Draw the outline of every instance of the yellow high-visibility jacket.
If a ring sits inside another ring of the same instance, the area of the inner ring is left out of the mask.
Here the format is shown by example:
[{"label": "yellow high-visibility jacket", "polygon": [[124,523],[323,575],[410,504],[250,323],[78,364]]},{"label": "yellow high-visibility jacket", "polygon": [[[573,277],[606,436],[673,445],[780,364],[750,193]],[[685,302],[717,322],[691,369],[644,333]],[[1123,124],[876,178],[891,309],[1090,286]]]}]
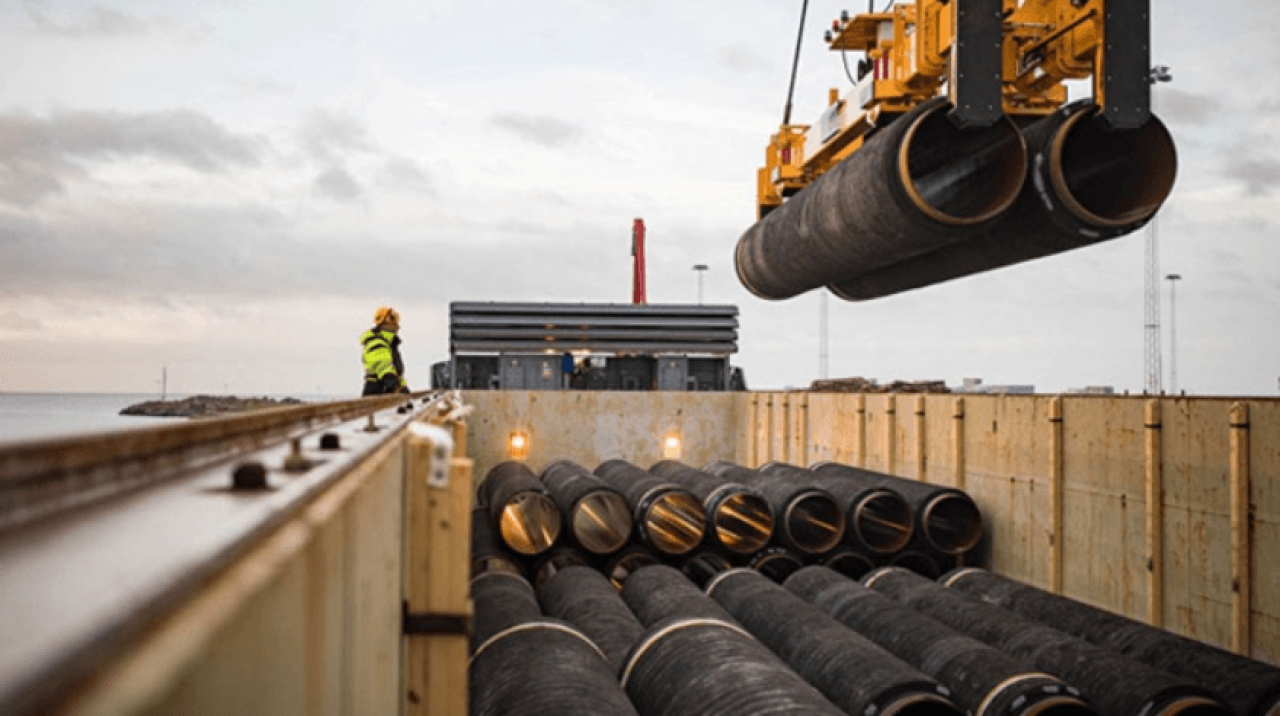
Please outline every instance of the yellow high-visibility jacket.
[{"label": "yellow high-visibility jacket", "polygon": [[376,327],[365,332],[361,338],[366,382],[380,382],[389,374],[394,374],[399,380],[400,386],[405,386],[404,367],[398,348],[400,344],[400,337],[391,331],[380,330]]}]

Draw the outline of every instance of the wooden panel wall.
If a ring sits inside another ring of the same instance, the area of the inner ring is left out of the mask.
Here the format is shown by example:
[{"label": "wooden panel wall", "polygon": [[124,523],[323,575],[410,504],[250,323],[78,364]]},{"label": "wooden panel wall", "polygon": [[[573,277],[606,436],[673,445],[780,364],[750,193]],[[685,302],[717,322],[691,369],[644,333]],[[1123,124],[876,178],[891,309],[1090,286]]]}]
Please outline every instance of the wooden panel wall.
[{"label": "wooden panel wall", "polygon": [[778,459],[799,464],[833,460],[968,490],[982,507],[991,534],[992,567],[1001,573],[1273,663],[1280,663],[1280,417],[1280,401],[1268,399],[1158,398],[1108,396],[819,394],[790,392],[749,394],[741,433],[751,444],[736,454],[751,466]]}]

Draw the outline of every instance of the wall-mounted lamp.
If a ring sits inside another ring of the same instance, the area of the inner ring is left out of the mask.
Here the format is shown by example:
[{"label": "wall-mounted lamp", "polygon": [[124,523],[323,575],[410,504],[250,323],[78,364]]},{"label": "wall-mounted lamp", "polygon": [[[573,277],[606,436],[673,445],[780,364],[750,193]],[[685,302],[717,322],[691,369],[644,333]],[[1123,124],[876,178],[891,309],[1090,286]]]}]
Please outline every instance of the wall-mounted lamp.
[{"label": "wall-mounted lamp", "polygon": [[662,452],[664,459],[675,460],[680,459],[682,455],[682,439],[678,433],[669,433],[662,439]]},{"label": "wall-mounted lamp", "polygon": [[508,455],[511,459],[518,460],[526,460],[528,453],[530,440],[528,434],[522,431],[516,431],[509,434],[508,445]]}]

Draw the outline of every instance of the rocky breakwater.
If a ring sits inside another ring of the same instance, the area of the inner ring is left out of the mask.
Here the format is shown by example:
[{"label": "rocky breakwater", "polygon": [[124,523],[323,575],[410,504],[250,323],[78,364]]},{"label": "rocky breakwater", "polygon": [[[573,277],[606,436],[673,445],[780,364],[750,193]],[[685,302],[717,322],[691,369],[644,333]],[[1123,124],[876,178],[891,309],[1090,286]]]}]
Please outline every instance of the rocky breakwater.
[{"label": "rocky breakwater", "polygon": [[167,400],[146,401],[129,406],[120,411],[120,415],[127,415],[157,417],[183,417],[200,418],[252,411],[270,408],[300,405],[303,401],[293,398],[248,397],[198,395],[178,400]]}]

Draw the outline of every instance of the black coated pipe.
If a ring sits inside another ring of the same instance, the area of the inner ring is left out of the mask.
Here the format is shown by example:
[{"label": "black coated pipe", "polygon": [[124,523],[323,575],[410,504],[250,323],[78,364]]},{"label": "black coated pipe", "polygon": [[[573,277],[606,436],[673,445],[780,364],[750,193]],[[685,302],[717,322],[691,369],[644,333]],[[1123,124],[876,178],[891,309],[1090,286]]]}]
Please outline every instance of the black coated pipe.
[{"label": "black coated pipe", "polygon": [[522,575],[522,570],[517,558],[506,550],[492,527],[488,510],[484,507],[477,507],[472,510],[471,523],[471,576],[475,577],[483,573],[494,571],[503,571]]},{"label": "black coated pipe", "polygon": [[914,533],[914,520],[910,506],[898,492],[887,487],[870,485],[827,475],[820,475],[802,467],[779,462],[770,462],[760,468],[760,472],[779,476],[800,483],[809,484],[825,490],[835,498],[845,511],[847,528],[846,536],[852,544],[875,553],[892,553],[905,547]]},{"label": "black coated pipe", "polygon": [[1207,690],[1184,678],[1172,675],[996,606],[979,601],[901,568],[885,567],[872,572],[863,580],[864,584],[954,629],[999,649],[1079,688],[1103,716],[1228,716],[1231,712]]},{"label": "black coated pipe", "polygon": [[622,598],[647,629],[665,620],[698,618],[732,622],[730,615],[708,597],[691,581],[674,568],[664,565],[656,565],[643,568],[632,574],[624,584],[621,593]]},{"label": "black coated pipe", "polygon": [[538,589],[538,598],[546,614],[572,624],[592,640],[601,649],[614,672],[621,668],[624,657],[643,635],[644,628],[623,600],[611,582],[596,570],[583,566],[573,566],[560,571]]},{"label": "black coated pipe", "polygon": [[848,300],[873,299],[1086,246],[1134,232],[1148,222],[1171,192],[1176,174],[1176,150],[1167,129],[1155,116],[1140,129],[1117,131],[1105,129],[1095,106],[1087,103],[1074,103],[1026,128],[1024,135],[1031,153],[1030,175],[1007,218],[973,238],[839,281],[828,287],[837,295]]},{"label": "black coated pipe", "polygon": [[646,544],[661,554],[672,555],[686,554],[699,544],[704,534],[706,520],[705,513],[699,501],[692,493],[676,484],[658,478],[628,462],[616,459],[607,461],[598,466],[594,472],[603,481],[623,494],[633,512],[637,535]]},{"label": "black coated pipe", "polygon": [[748,564],[748,566],[775,582],[780,583],[796,571],[803,567],[804,563],[801,557],[785,547],[775,545],[762,550],[752,557]]},{"label": "black coated pipe", "polygon": [[719,606],[674,569],[656,565],[638,571],[628,579],[621,595],[649,630],[628,655],[618,677],[642,716],[696,715],[701,716],[835,716],[843,713],[747,632]]},{"label": "black coated pipe", "polygon": [[474,603],[474,614],[470,646],[472,652],[493,637],[518,625],[540,619],[542,614],[535,590],[522,576],[504,572],[489,572],[473,578],[470,583],[471,596]]},{"label": "black coated pipe", "polygon": [[905,499],[913,513],[916,533],[924,538],[929,545],[947,554],[960,554],[974,547],[983,535],[983,522],[981,513],[973,499],[963,491],[949,487],[934,485],[832,462],[815,464],[810,470],[821,480],[843,480],[855,485],[871,488],[883,488],[895,491]]},{"label": "black coated pipe", "polygon": [[911,550],[904,550],[893,555],[889,560],[889,565],[904,568],[933,581],[947,571],[947,566],[942,564],[934,557],[923,551]]},{"label": "black coated pipe", "polygon": [[1074,635],[1159,669],[1187,678],[1219,695],[1222,701],[1242,716],[1280,716],[1280,669],[1080,602],[974,568],[963,568],[946,575],[942,581],[946,586]]},{"label": "black coated pipe", "polygon": [[621,589],[627,578],[636,571],[645,567],[659,564],[660,560],[653,552],[642,546],[632,544],[604,561],[601,570],[616,588]]},{"label": "black coated pipe", "polygon": [[491,523],[505,544],[519,554],[529,556],[541,554],[555,544],[560,534],[562,521],[560,513],[548,490],[530,469],[521,462],[507,461],[493,467],[478,488],[478,501],[488,508]]},{"label": "black coated pipe", "polygon": [[565,569],[576,566],[589,566],[590,562],[589,557],[575,548],[561,546],[542,554],[529,570],[535,589],[539,589],[550,579]]},{"label": "black coated pipe", "polygon": [[703,470],[727,481],[749,485],[765,497],[774,515],[775,537],[779,543],[806,555],[820,554],[832,550],[845,534],[845,516],[835,498],[829,493],[808,482],[798,482],[776,474],[768,474],[723,461],[716,461],[705,466]]},{"label": "black coated pipe", "polygon": [[649,471],[653,474],[679,484],[690,491],[701,501],[707,516],[707,534],[717,544],[734,554],[750,554],[762,548],[769,542],[774,530],[774,519],[768,503],[755,489],[696,469],[674,460],[666,460],[651,466]]},{"label": "black coated pipe", "polygon": [[633,523],[631,513],[624,495],[606,484],[584,467],[566,459],[550,463],[539,476],[551,493],[561,514],[565,516],[569,525],[569,533],[586,552],[598,555],[610,554],[624,547],[631,535]]},{"label": "black coated pipe", "polygon": [[[1096,713],[1075,688],[1059,679],[1027,668],[1019,661],[977,640],[962,635],[934,620],[877,592],[824,567],[812,566],[798,571],[785,582],[784,587],[838,621],[949,688],[955,701],[976,716],[1092,716]],[[736,610],[729,608],[731,612],[746,624]]]},{"label": "black coated pipe", "polygon": [[896,714],[900,716],[960,716],[963,712],[948,697],[948,689],[786,589],[754,571],[740,569],[721,575],[707,590],[709,595],[724,608],[743,626],[831,701],[849,714]]},{"label": "black coated pipe", "polygon": [[951,106],[945,97],[922,104],[875,133],[861,148],[755,224],[739,239],[734,257],[740,282],[752,293],[765,299],[784,299],[923,254],[974,235],[1000,219],[1013,205],[1023,184],[1027,165],[1026,145],[1013,122],[1006,117],[990,128],[959,130],[945,117]]},{"label": "black coated pipe", "polygon": [[822,558],[820,564],[850,579],[856,580],[861,578],[874,569],[876,565],[871,558],[855,550],[838,548]]}]

